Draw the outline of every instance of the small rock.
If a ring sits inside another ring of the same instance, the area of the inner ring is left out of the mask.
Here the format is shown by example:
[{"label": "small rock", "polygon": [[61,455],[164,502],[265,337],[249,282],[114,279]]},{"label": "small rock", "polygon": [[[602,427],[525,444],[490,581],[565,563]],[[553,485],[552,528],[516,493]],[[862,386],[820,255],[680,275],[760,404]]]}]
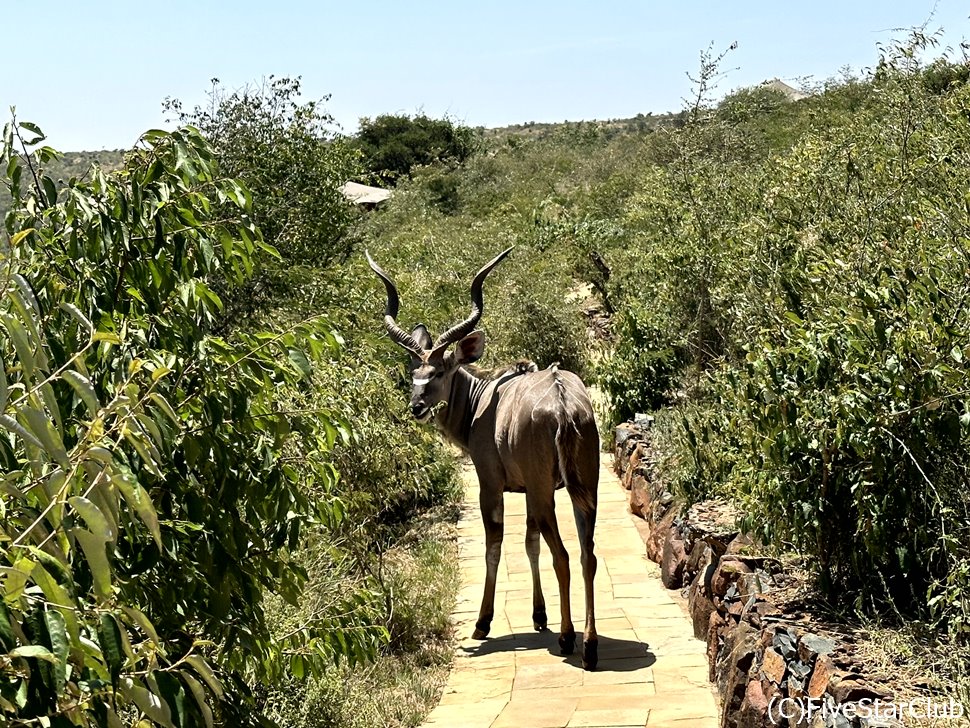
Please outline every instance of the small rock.
[{"label": "small rock", "polygon": [[740,533],[728,543],[725,553],[728,554],[737,554],[746,553],[748,549],[754,546],[754,541],[748,534]]},{"label": "small rock", "polygon": [[738,531],[735,525],[738,517],[738,511],[734,506],[726,501],[714,499],[700,502],[691,506],[688,511],[686,521],[687,526],[685,536],[691,540],[704,541],[708,543],[717,555],[723,555],[728,545],[736,536]]},{"label": "small rock", "polygon": [[820,698],[826,691],[832,678],[836,675],[836,669],[831,659],[824,655],[820,655],[817,659],[807,689],[807,693],[810,698],[816,699]]},{"label": "small rock", "polygon": [[657,522],[651,525],[650,535],[646,543],[646,549],[648,558],[655,562],[659,563],[663,553],[664,540],[673,522],[675,514],[669,511],[665,516]]},{"label": "small rock", "polygon": [[810,663],[819,655],[827,655],[835,650],[836,645],[833,640],[825,638],[813,633],[807,633],[801,637],[798,646],[798,651],[799,657],[802,661]]},{"label": "small rock", "polygon": [[733,695],[740,689],[742,696],[748,680],[748,674],[754,659],[757,642],[757,633],[743,621],[735,628],[728,631],[724,638],[724,644],[719,653],[716,668],[717,683],[720,695],[725,697]]},{"label": "small rock", "polygon": [[762,594],[765,590],[765,586],[769,583],[769,577],[765,572],[758,570],[753,573],[740,575],[737,582],[739,592],[742,598],[746,600],[753,596]]},{"label": "small rock", "polygon": [[716,611],[712,611],[709,616],[709,621],[707,637],[707,654],[709,669],[709,674],[708,678],[709,682],[714,682],[716,678],[716,665],[717,659],[721,645],[721,631],[725,623],[723,618]]},{"label": "small rock", "polygon": [[793,658],[796,653],[796,636],[788,630],[784,628],[779,628],[775,633],[773,638],[772,645],[786,660]]},{"label": "small rock", "polygon": [[787,670],[787,665],[783,657],[774,648],[768,648],[765,651],[762,663],[762,672],[766,678],[770,680],[777,685],[781,685]]},{"label": "small rock", "polygon": [[695,575],[701,571],[702,566],[709,562],[713,556],[710,548],[706,543],[700,542],[696,542],[690,550],[684,572],[684,581],[691,581]]},{"label": "small rock", "polygon": [[661,581],[667,589],[679,589],[683,584],[684,571],[687,561],[687,557],[684,542],[675,528],[671,526],[664,544],[661,562]]},{"label": "small rock", "polygon": [[737,728],[761,728],[767,724],[768,702],[763,692],[760,680],[755,679],[749,681],[746,687],[744,697],[739,710],[737,720]]},{"label": "small rock", "polygon": [[853,679],[842,679],[829,684],[827,691],[834,698],[837,703],[856,702],[863,700],[888,699],[890,696],[884,692],[877,690],[869,684]]},{"label": "small rock", "polygon": [[614,441],[617,448],[622,448],[632,436],[638,435],[638,433],[634,426],[629,423],[622,423],[614,429]]},{"label": "small rock", "polygon": [[688,605],[692,620],[694,635],[696,639],[703,639],[707,637],[712,613],[716,612],[715,607],[711,599],[706,593],[703,587],[704,573],[702,572],[695,577],[691,584],[688,596]]},{"label": "small rock", "polygon": [[757,603],[753,606],[753,611],[762,617],[773,616],[777,616],[781,614],[781,612],[775,604],[765,599],[759,599]]},{"label": "small rock", "polygon": [[629,457],[625,466],[623,474],[620,479],[623,486],[626,490],[630,490],[632,485],[632,477],[638,472],[645,452],[643,443],[637,443],[632,453]]},{"label": "small rock", "polygon": [[790,673],[785,683],[787,690],[788,697],[799,699],[806,697],[805,686],[804,681],[795,675]]},{"label": "small rock", "polygon": [[792,675],[804,683],[805,680],[809,677],[812,672],[812,666],[800,660],[794,660],[787,665]]},{"label": "small rock", "polygon": [[630,508],[633,513],[646,520],[650,520],[651,516],[651,506],[650,487],[646,477],[642,472],[635,472],[630,479]]},{"label": "small rock", "polygon": [[728,590],[729,586],[738,581],[742,574],[750,573],[752,570],[747,564],[739,560],[734,556],[725,556],[720,559],[712,584],[712,590],[715,595],[724,597]]}]

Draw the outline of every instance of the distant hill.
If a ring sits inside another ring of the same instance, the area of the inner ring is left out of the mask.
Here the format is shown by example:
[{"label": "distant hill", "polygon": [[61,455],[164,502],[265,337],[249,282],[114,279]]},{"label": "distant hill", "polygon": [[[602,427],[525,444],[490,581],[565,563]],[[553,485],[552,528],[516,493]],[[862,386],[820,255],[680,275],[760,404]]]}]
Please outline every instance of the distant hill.
[{"label": "distant hill", "polygon": [[[103,150],[95,151],[65,152],[60,159],[50,162],[44,168],[44,174],[52,178],[58,186],[62,186],[73,178],[83,179],[95,164],[106,170],[113,170],[121,167],[124,159],[125,150]],[[10,200],[9,195],[5,187],[0,187],[0,221],[10,207]],[[26,174],[21,183],[26,185],[29,180]]]},{"label": "distant hill", "polygon": [[680,113],[664,113],[660,114],[646,113],[634,117],[603,120],[548,122],[529,122],[501,127],[483,129],[484,137],[492,139],[510,136],[514,137],[543,138],[557,131],[573,128],[594,127],[609,134],[650,132],[660,127],[675,125]]},{"label": "distant hill", "polygon": [[89,172],[92,166],[96,164],[107,170],[119,169],[123,163],[125,150],[112,150],[69,152],[64,153],[61,159],[48,164],[46,174],[58,182],[62,181],[66,183],[73,177],[82,178]]}]

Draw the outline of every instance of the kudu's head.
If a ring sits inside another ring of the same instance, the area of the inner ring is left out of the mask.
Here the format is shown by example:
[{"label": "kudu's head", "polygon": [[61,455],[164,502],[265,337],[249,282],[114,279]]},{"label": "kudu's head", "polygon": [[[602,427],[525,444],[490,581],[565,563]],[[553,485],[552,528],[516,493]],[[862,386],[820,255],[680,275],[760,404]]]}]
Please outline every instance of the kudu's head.
[{"label": "kudu's head", "polygon": [[[484,349],[484,334],[474,329],[481,317],[484,309],[482,289],[485,278],[511,251],[511,246],[482,267],[474,277],[471,287],[472,310],[470,316],[446,331],[433,341],[425,325],[419,323],[410,334],[396,324],[399,303],[397,288],[393,281],[365,251],[369,265],[385,285],[387,296],[384,324],[390,338],[411,354],[410,368],[412,379],[411,411],[418,421],[424,422],[431,418],[434,407],[448,399],[454,374],[460,366],[473,363],[481,357]],[[455,351],[447,351],[452,344],[457,344]]]}]

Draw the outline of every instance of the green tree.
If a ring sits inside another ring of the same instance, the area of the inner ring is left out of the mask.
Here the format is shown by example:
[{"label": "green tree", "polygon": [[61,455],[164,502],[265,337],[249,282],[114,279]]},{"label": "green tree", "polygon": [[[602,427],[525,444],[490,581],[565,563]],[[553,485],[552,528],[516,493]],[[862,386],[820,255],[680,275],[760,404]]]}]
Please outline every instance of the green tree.
[{"label": "green tree", "polygon": [[270,77],[261,86],[228,92],[214,78],[207,107],[185,110],[177,99],[167,99],[165,106],[181,123],[195,125],[209,142],[223,174],[242,180],[251,192],[252,217],[266,239],[278,252],[279,256],[256,255],[254,270],[246,285],[225,296],[227,309],[221,318],[230,325],[263,309],[271,297],[286,296],[304,275],[305,267],[322,267],[345,260],[353,248],[348,229],[356,214],[340,193],[341,184],[361,174],[359,153],[335,133],[333,121],[320,102],[300,100],[300,79]]},{"label": "green tree", "polygon": [[461,163],[474,151],[474,132],[471,128],[456,124],[448,119],[433,119],[423,115],[414,116],[385,114],[372,119],[362,117],[355,145],[362,151],[367,169],[385,184],[394,184],[399,178],[409,176],[415,166],[450,161]]},{"label": "green tree", "polygon": [[35,125],[11,123],[5,130],[0,156],[14,207],[5,217],[0,269],[0,460],[4,474],[0,500],[0,715],[10,724],[119,725],[122,717],[163,726],[213,725],[214,715],[235,726],[253,721],[246,680],[274,680],[283,672],[321,671],[339,653],[355,659],[372,653],[387,631],[370,627],[374,608],[365,592],[352,594],[340,622],[313,618],[289,635],[273,636],[263,604],[269,593],[297,603],[307,575],[292,556],[303,531],[314,523],[339,521],[342,505],[331,493],[337,476],[327,454],[348,429],[333,415],[301,416],[299,394],[316,362],[339,344],[319,318],[279,333],[235,333],[230,340],[210,333],[223,304],[207,282],[218,277],[230,289],[248,279],[258,255],[276,256],[254,223],[248,189],[220,172],[211,149],[195,129],[147,132],[120,170],[58,189],[43,167],[57,157]]}]

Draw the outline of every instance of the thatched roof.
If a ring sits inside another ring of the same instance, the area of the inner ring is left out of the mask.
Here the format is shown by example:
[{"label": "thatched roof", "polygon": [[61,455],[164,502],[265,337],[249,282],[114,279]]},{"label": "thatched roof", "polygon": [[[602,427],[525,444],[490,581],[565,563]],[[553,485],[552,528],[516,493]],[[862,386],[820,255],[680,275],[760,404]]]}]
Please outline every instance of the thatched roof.
[{"label": "thatched roof", "polygon": [[389,190],[365,185],[349,181],[339,188],[341,192],[347,200],[354,204],[366,204],[377,205],[387,200],[393,193]]},{"label": "thatched roof", "polygon": [[790,101],[797,101],[808,97],[809,95],[785,83],[779,79],[776,78],[769,81],[763,82],[762,87],[776,91],[784,95]]}]

